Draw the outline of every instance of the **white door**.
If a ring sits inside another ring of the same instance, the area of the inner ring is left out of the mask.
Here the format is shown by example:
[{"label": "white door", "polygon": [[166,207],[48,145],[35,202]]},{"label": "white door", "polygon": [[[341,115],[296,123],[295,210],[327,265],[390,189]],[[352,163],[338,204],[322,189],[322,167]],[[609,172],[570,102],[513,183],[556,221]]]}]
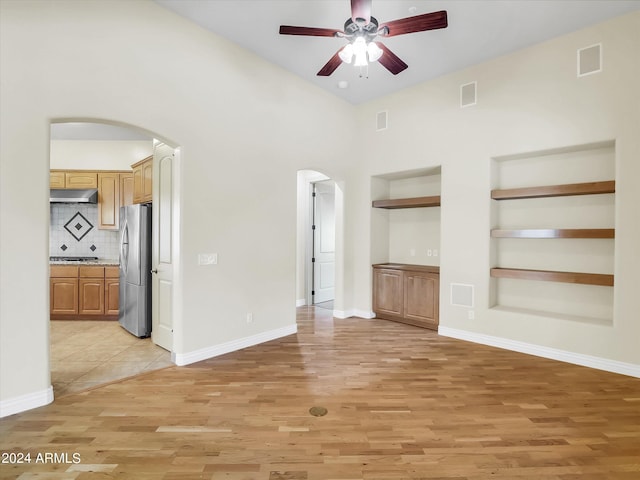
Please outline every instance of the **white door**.
[{"label": "white door", "polygon": [[313,231],[313,257],[312,261],[313,269],[313,304],[320,303],[334,299],[335,271],[335,185],[332,180],[313,183],[315,192],[313,222],[315,227]]},{"label": "white door", "polygon": [[152,329],[151,337],[154,344],[173,352],[173,296],[175,257],[176,247],[173,236],[175,226],[174,195],[174,183],[175,153],[174,149],[162,143],[154,145],[153,166],[153,219],[152,226],[153,232],[152,269]]}]

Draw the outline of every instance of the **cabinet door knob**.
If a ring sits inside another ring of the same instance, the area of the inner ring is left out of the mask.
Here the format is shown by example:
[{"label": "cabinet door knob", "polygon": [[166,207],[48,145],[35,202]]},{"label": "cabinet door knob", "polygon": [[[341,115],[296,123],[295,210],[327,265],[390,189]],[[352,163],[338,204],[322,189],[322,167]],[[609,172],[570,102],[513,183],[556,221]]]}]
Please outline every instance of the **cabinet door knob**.
[{"label": "cabinet door knob", "polygon": [[157,269],[153,269],[152,268],[151,273],[156,274],[158,273],[158,270]]}]

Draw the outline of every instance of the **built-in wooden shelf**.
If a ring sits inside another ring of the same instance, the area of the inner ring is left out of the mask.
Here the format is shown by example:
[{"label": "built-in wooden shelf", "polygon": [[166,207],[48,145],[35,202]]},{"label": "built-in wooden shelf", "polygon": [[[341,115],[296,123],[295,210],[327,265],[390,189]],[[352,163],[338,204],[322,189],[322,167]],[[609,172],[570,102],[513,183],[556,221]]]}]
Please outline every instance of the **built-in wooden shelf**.
[{"label": "built-in wooden shelf", "polygon": [[549,239],[581,238],[588,239],[608,239],[615,238],[615,229],[611,228],[605,229],[493,229],[490,235],[494,238],[520,238]]},{"label": "built-in wooden shelf", "polygon": [[602,181],[596,182],[544,186],[508,189],[500,189],[492,190],[491,194],[491,198],[497,200],[537,198],[600,194],[604,194],[615,193],[615,181]]},{"label": "built-in wooden shelf", "polygon": [[504,278],[521,279],[558,282],[565,283],[582,284],[604,286],[614,286],[614,276],[607,274],[581,273],[579,272],[565,272],[538,270],[517,269],[505,268],[491,268],[491,277]]},{"label": "built-in wooden shelf", "polygon": [[407,208],[433,207],[440,206],[441,198],[440,196],[426,196],[424,197],[405,198],[395,199],[377,200],[372,202],[372,206],[376,208],[394,209]]}]

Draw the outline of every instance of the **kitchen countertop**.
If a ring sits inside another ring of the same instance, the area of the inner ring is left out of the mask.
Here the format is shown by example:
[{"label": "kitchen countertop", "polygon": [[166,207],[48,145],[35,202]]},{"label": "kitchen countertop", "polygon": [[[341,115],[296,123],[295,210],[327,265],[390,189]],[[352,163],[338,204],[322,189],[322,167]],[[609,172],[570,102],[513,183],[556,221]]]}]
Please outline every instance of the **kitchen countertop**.
[{"label": "kitchen countertop", "polygon": [[97,259],[99,260],[76,261],[63,261],[59,260],[53,261],[49,261],[50,265],[60,265],[77,266],[88,265],[111,266],[119,266],[119,261],[116,259]]}]

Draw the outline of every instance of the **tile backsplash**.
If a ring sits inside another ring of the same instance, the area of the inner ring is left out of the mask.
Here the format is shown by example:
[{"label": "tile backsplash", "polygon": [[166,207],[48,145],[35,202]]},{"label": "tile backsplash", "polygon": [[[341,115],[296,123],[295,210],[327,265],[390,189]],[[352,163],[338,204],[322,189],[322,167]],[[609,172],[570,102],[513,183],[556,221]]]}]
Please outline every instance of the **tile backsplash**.
[{"label": "tile backsplash", "polygon": [[118,256],[119,231],[98,230],[98,207],[94,204],[89,205],[77,204],[50,204],[50,256],[93,256],[103,259],[116,260]]}]

